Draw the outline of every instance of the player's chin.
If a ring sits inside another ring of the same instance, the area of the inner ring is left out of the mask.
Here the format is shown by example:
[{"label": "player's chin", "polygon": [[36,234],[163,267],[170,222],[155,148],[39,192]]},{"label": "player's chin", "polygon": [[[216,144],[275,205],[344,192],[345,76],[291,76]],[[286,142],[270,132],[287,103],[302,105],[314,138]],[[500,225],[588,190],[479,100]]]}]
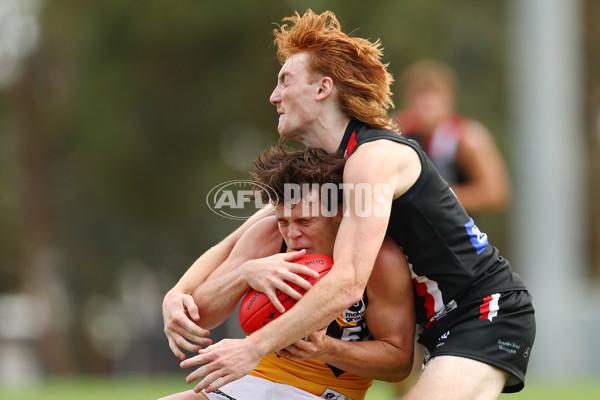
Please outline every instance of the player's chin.
[{"label": "player's chin", "polygon": [[316,254],[314,250],[309,247],[295,247],[290,250],[295,251],[299,251],[304,250],[307,252],[304,254]]},{"label": "player's chin", "polygon": [[285,138],[288,138],[285,124],[285,120],[282,114],[279,117],[278,126],[277,128],[280,135],[281,136]]},{"label": "player's chin", "polygon": [[278,131],[280,136],[286,139],[291,140],[300,140],[299,134],[297,133],[297,129],[291,124],[286,122],[286,118],[282,115],[279,120],[278,127]]}]

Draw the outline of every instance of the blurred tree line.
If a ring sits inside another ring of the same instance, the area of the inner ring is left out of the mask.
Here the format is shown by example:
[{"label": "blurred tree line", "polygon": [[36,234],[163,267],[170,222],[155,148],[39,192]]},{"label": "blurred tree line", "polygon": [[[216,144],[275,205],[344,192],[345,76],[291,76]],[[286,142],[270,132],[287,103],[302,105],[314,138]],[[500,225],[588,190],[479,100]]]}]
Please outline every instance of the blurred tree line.
[{"label": "blurred tree line", "polygon": [[[506,106],[505,1],[484,2],[460,1],[352,1],[233,1],[185,0],[170,2],[151,0],[39,1],[39,41],[35,50],[20,62],[19,75],[0,92],[0,294],[25,291],[36,294],[46,306],[47,325],[39,343],[45,372],[56,373],[80,371],[95,372],[115,370],[115,361],[132,348],[116,349],[112,357],[92,342],[127,334],[122,320],[104,318],[104,325],[94,323],[89,315],[110,309],[107,300],[130,293],[149,300],[153,314],[138,335],[147,338],[132,356],[147,352],[169,353],[162,331],[161,297],[199,255],[238,225],[211,212],[204,199],[211,187],[231,179],[246,179],[254,157],[266,146],[278,142],[276,109],[268,102],[279,69],[272,40],[273,24],[296,11],[332,9],[338,16],[345,31],[364,37],[382,40],[391,71],[397,76],[406,65],[422,57],[442,59],[456,69],[461,83],[460,111],[487,123],[503,152],[508,140]],[[503,216],[485,217],[488,231],[496,232],[495,241],[503,246],[506,227]],[[156,372],[177,366],[176,358],[152,358]],[[137,313],[147,312],[132,306],[124,318],[135,319]],[[155,288],[155,293],[144,297],[142,285]],[[590,58],[598,59],[597,49],[587,44]],[[598,6],[588,0],[586,7],[598,14]]]}]

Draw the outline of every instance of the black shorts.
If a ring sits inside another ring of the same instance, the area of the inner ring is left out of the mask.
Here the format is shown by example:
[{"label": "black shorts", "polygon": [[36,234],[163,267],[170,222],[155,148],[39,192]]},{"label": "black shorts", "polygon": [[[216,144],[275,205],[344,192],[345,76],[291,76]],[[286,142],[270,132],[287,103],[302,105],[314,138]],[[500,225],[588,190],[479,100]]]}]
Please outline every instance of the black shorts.
[{"label": "black shorts", "polygon": [[504,393],[519,392],[524,386],[524,380],[535,336],[536,327],[531,295],[526,291],[511,291],[488,296],[460,304],[443,318],[421,333],[418,341],[426,347],[425,363],[436,356],[449,355],[474,359],[496,367],[511,374],[504,388]]}]

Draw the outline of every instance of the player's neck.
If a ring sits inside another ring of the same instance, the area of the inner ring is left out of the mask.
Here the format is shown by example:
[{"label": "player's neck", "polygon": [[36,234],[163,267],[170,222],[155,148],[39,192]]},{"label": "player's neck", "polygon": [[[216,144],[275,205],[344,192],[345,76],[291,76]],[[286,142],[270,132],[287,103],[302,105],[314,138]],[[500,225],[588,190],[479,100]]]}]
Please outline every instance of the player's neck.
[{"label": "player's neck", "polygon": [[319,147],[325,149],[328,153],[333,153],[337,151],[346,129],[350,121],[348,117],[341,115],[334,116],[330,114],[326,117],[317,119],[310,132],[305,143],[307,145],[313,147]]}]

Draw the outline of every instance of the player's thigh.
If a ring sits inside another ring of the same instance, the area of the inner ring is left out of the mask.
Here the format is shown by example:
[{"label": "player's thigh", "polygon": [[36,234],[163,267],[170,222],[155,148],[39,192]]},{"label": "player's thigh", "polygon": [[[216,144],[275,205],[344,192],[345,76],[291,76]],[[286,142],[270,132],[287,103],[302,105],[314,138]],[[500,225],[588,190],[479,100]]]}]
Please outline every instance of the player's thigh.
[{"label": "player's thigh", "polygon": [[430,360],[425,366],[417,381],[409,391],[405,399],[409,400],[490,400],[498,398],[508,378],[509,374],[497,368],[479,361],[461,357],[451,356],[439,356]]},{"label": "player's thigh", "polygon": [[208,399],[205,394],[201,393],[195,393],[192,389],[187,391],[173,394],[169,396],[164,397],[158,400],[206,400]]}]

